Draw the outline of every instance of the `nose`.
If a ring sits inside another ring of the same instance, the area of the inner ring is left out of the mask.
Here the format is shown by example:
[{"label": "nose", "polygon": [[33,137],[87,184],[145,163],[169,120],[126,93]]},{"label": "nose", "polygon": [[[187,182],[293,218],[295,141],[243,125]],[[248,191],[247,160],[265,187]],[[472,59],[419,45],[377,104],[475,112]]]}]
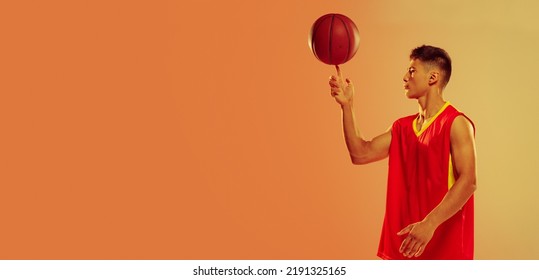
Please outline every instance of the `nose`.
[{"label": "nose", "polygon": [[403,77],[403,81],[406,82],[408,82],[409,78],[409,72],[407,71]]}]

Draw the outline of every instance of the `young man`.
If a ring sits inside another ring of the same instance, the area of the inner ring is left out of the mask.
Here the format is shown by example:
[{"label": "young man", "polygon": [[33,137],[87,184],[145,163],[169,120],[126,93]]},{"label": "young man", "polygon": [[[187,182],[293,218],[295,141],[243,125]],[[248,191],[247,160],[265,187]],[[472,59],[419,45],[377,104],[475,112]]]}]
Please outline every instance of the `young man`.
[{"label": "young man", "polygon": [[449,55],[442,49],[436,47],[423,45],[413,50],[410,55],[410,64],[403,78],[405,95],[409,98],[418,100],[419,106],[419,113],[399,119],[393,123],[391,129],[369,141],[364,139],[356,125],[353,109],[354,86],[348,78],[345,82],[337,66],[338,76],[331,76],[330,80],[331,94],[342,108],[343,126],[346,144],[353,164],[365,164],[389,157],[389,161],[386,210],[378,253],[382,259],[473,259],[473,194],[476,189],[476,158],[473,122],[443,99],[443,91],[450,78],[451,72],[451,61]]}]

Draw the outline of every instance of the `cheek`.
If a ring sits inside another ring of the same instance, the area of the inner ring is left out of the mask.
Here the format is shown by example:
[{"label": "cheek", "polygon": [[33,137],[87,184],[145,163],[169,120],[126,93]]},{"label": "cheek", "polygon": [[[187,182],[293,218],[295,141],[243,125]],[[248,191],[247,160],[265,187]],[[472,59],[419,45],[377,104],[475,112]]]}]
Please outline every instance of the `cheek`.
[{"label": "cheek", "polygon": [[411,79],[411,84],[412,84],[416,87],[420,87],[422,86],[424,81],[420,80],[422,79],[414,78],[416,79]]}]

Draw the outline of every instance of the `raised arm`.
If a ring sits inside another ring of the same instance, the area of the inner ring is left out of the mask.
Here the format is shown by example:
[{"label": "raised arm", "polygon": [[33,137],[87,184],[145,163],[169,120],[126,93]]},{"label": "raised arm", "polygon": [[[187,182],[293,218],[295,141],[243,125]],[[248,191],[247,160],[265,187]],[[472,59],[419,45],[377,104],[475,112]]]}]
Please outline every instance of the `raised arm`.
[{"label": "raised arm", "polygon": [[346,143],[351,159],[354,164],[364,164],[387,158],[391,139],[391,131],[389,130],[371,140],[365,140],[362,135],[356,123],[353,108],[354,86],[350,80],[346,78],[346,84],[343,78],[339,67],[336,66],[337,72],[337,76],[331,76],[329,82],[331,89],[331,94],[342,108],[343,128]]}]

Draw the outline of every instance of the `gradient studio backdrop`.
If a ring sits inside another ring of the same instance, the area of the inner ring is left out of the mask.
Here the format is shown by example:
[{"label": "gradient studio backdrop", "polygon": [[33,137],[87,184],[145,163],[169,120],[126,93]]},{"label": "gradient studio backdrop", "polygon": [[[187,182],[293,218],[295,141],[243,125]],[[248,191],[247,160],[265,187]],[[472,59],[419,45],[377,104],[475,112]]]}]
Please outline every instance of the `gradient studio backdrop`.
[{"label": "gradient studio backdrop", "polygon": [[355,110],[364,134],[370,138],[387,129],[396,118],[417,112],[417,104],[403,96],[402,83],[410,49],[424,43],[445,47],[454,60],[454,74],[444,96],[473,119],[477,127],[479,188],[476,194],[476,259],[539,259],[539,239],[537,170],[539,155],[537,126],[539,23],[535,13],[539,8],[535,1],[381,1],[238,1],[125,1],[24,1],[1,1],[0,12],[0,259],[375,259],[384,211],[387,160],[367,166],[353,166],[349,160],[342,135],[340,109],[329,94],[328,78],[335,69],[317,61],[308,48],[307,38],[312,22],[327,12],[346,13],[359,27],[361,38],[360,48],[353,60],[342,66],[344,74],[355,82],[357,93]]}]

